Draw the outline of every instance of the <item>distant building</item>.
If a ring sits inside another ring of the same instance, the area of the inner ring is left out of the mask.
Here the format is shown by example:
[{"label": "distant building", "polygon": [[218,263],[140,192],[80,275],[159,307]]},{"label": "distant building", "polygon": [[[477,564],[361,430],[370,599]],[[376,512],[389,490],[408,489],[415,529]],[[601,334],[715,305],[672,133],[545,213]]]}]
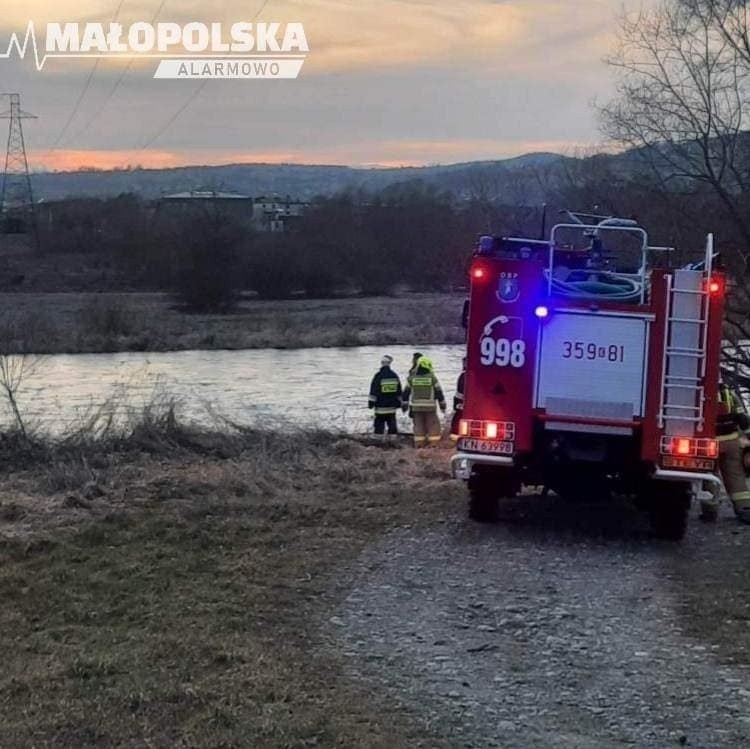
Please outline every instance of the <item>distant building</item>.
[{"label": "distant building", "polygon": [[253,197],[237,193],[206,190],[192,190],[194,191],[181,192],[162,196],[158,205],[158,210],[168,210],[172,215],[189,212],[197,206],[212,207],[217,207],[240,222],[245,223],[249,219],[252,223],[253,203]]},{"label": "distant building", "polygon": [[253,214],[253,223],[259,231],[280,232],[288,231],[301,218],[309,204],[298,200],[293,200],[289,195],[284,198],[278,196],[262,196],[254,199]]},{"label": "distant building", "polygon": [[199,203],[217,205],[241,221],[249,221],[256,230],[266,232],[282,233],[289,230],[302,215],[308,204],[289,197],[271,196],[253,197],[237,193],[205,190],[176,193],[162,196],[160,204],[166,208],[181,210],[187,210]]}]

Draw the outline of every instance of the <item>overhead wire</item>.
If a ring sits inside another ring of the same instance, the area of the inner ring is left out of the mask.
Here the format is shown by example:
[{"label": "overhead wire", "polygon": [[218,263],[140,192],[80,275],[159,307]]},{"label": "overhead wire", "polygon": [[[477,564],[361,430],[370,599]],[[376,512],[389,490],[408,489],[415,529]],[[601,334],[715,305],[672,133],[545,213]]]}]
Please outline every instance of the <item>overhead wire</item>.
[{"label": "overhead wire", "polygon": [[[101,58],[97,57],[94,64],[89,73],[83,88],[80,93],[69,116],[51,147],[52,149],[56,148],[61,143],[72,123],[77,115],[81,105],[92,83],[95,74],[98,69]],[[123,6],[126,0],[120,0],[114,14],[113,22],[117,21]]]},{"label": "overhead wire", "polygon": [[[120,75],[99,107],[77,135],[76,137],[79,138],[84,135],[104,111],[124,81],[133,66],[135,58],[130,57]],[[161,0],[151,20],[152,25],[157,21],[168,0]]]},{"label": "overhead wire", "polygon": [[[197,98],[211,80],[207,78],[202,80],[196,88],[192,91],[188,97],[168,119],[158,131],[141,146],[140,151],[144,151],[152,145],[165,133],[169,130],[169,129],[190,106]],[[255,22],[259,16],[263,13],[270,0],[263,0],[262,4],[253,17],[252,22]]]}]

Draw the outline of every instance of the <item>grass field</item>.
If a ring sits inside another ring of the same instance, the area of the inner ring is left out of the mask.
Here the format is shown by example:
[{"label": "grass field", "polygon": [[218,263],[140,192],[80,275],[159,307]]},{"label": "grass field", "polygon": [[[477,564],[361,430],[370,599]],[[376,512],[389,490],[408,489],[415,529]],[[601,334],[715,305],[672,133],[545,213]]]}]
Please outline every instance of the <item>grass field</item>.
[{"label": "grass field", "polygon": [[35,353],[78,353],[207,349],[292,348],[409,344],[419,340],[421,345],[463,342],[463,331],[460,324],[463,294],[413,294],[390,297],[273,301],[243,300],[234,313],[226,315],[187,314],[175,307],[170,297],[162,294],[108,294],[0,294],[0,345],[5,351]]},{"label": "grass field", "polygon": [[[414,711],[352,677],[346,653],[331,651],[325,636],[337,623],[332,615],[351,589],[350,565],[366,547],[394,530],[428,535],[437,523],[464,523],[465,489],[448,475],[449,448],[415,451],[403,443],[382,443],[327,433],[285,434],[231,428],[199,430],[179,424],[169,406],[151,409],[121,432],[88,430],[53,443],[0,434],[0,709],[0,747],[441,747],[446,745]],[[662,548],[670,560],[683,630],[701,642],[716,642],[716,656],[734,665],[747,666],[750,647],[747,564],[741,537],[731,524],[708,546],[696,577],[691,554]],[[571,543],[593,543],[591,535]]]},{"label": "grass field", "polygon": [[321,653],[317,633],[333,626],[327,619],[348,584],[341,571],[365,545],[390,528],[427,524],[458,499],[459,487],[448,481],[446,451],[415,452],[398,446],[384,447],[324,433],[304,436],[251,433],[224,435],[189,431],[167,420],[142,426],[116,440],[24,448],[1,440],[4,467],[0,509],[0,658],[0,746],[144,746],[169,747],[441,746],[400,709],[345,678],[342,657]]}]

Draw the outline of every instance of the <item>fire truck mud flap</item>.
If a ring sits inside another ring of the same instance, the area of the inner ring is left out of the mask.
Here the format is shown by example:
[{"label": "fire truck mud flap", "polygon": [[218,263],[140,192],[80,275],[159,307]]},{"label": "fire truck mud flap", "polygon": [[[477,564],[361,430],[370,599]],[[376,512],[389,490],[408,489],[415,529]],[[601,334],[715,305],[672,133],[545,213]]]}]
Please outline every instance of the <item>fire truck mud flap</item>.
[{"label": "fire truck mud flap", "polygon": [[498,456],[459,452],[451,457],[451,470],[453,478],[466,481],[470,478],[473,465],[485,465],[499,467],[513,467],[514,461],[512,457],[504,456]]}]

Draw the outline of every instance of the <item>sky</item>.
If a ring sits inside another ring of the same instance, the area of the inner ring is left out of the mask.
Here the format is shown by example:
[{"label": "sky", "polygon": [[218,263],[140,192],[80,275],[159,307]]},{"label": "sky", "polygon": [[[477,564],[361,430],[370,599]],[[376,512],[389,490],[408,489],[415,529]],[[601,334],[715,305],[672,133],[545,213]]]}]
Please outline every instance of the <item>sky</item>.
[{"label": "sky", "polygon": [[612,72],[602,60],[612,47],[621,0],[215,0],[3,0],[0,12],[0,53],[6,49],[10,33],[24,31],[30,19],[43,30],[47,22],[172,21],[178,23],[251,21],[259,11],[258,22],[302,22],[311,48],[298,80],[169,81],[153,79],[156,61],[92,60],[51,59],[37,72],[32,55],[0,60],[0,91],[21,92],[23,109],[39,118],[23,121],[31,167],[36,170],[262,162],[402,166],[498,159],[535,151],[567,153],[603,146],[592,101],[608,99],[612,91]]}]

